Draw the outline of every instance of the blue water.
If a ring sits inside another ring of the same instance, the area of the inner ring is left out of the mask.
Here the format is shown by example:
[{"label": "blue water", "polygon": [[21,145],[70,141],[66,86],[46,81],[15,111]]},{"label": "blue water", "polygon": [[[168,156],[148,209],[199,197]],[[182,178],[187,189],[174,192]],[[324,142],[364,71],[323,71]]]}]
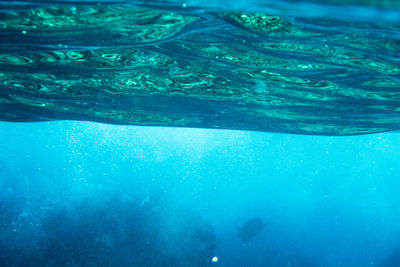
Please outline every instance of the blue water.
[{"label": "blue water", "polygon": [[[292,266],[400,266],[400,140],[398,133],[392,133],[347,137],[306,136],[219,130],[138,127],[105,125],[88,122],[65,121],[40,123],[0,123],[0,266]],[[236,229],[252,218],[260,218],[270,223],[247,243],[239,239]],[[212,257],[218,257],[218,262],[212,262]]]},{"label": "blue water", "polygon": [[[237,84],[238,93],[227,91],[232,99],[210,94],[199,99],[151,97],[151,85],[140,94],[124,95],[125,90],[113,91],[115,70],[88,61],[86,67],[75,69],[68,65],[51,65],[51,57],[56,50],[122,48],[143,46],[110,31],[99,37],[92,24],[74,30],[45,31],[14,21],[10,30],[1,24],[3,63],[0,75],[0,120],[16,121],[66,119],[39,123],[0,123],[0,267],[38,266],[49,267],[101,266],[168,267],[360,267],[368,266],[400,267],[400,136],[398,132],[340,137],[318,135],[364,133],[370,128],[375,132],[398,129],[398,60],[396,53],[399,35],[400,5],[395,0],[336,1],[252,0],[246,1],[104,0],[0,1],[1,21],[8,13],[24,17],[23,10],[54,5],[92,5],[99,16],[108,10],[97,7],[112,4],[127,4],[197,16],[200,22],[175,37],[177,41],[207,43],[207,37],[224,37],[219,42],[230,47],[246,48],[248,43],[260,40],[278,44],[324,44],[325,50],[317,50],[316,62],[326,60],[333,72],[312,71],[304,76],[300,70],[286,69],[277,63],[277,74],[264,78],[284,91],[265,86],[254,96],[250,106],[272,93],[291,107],[288,112],[268,114],[268,106],[256,117],[244,116],[241,93],[266,84],[250,80]],[[303,26],[320,36],[295,38],[271,35],[228,23],[217,13],[226,11],[261,12],[283,16],[288,22]],[[142,51],[163,52],[177,58],[177,70],[198,61],[202,67],[193,71],[192,80],[178,82],[170,90],[178,89],[197,82],[199,73],[209,69],[211,63],[218,64],[214,75],[237,77],[233,61],[226,65],[220,62],[220,58],[195,52],[185,55],[193,61],[180,60],[185,57],[166,38]],[[174,113],[199,119],[186,126],[264,130],[314,134],[313,136],[226,130],[122,126],[70,120],[89,119],[114,123],[141,123],[145,125],[183,125],[184,120],[168,120]],[[286,49],[268,52],[281,59],[314,60],[313,49],[290,54]],[[325,83],[314,83],[332,78],[342,87],[325,94],[295,94],[327,87]],[[159,72],[151,64],[136,72],[120,72],[127,76],[116,76],[115,81],[140,73],[169,73],[169,67],[163,64]],[[263,228],[247,230],[248,241],[239,235],[254,218],[266,224]],[[93,86],[81,77],[100,74]],[[76,96],[65,92],[69,81]],[[153,112],[135,113],[140,106]],[[128,116],[124,121],[119,109],[127,111]],[[292,76],[313,78],[290,80]],[[46,94],[46,77],[51,89]],[[86,86],[90,93],[79,94]],[[97,45],[102,37],[105,47]],[[167,76],[149,76],[163,80]],[[192,97],[198,94],[193,85]],[[54,9],[54,15],[65,9]],[[112,13],[104,18],[114,20]],[[50,53],[36,54],[42,49]],[[264,50],[255,46],[253,52]],[[258,70],[269,69],[267,64]],[[263,114],[273,118],[265,120]],[[241,68],[249,67],[243,62]]]}]

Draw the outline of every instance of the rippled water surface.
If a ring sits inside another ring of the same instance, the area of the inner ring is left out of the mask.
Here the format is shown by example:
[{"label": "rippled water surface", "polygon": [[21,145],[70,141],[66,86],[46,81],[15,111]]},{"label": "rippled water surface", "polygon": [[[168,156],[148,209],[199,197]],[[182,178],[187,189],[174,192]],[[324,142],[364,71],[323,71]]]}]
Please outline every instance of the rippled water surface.
[{"label": "rippled water surface", "polygon": [[355,1],[349,2],[341,1],[305,2],[279,1],[269,4],[258,1],[233,3],[231,8],[226,2],[208,2],[190,1],[183,3],[173,1],[95,2],[57,1],[50,3],[37,1],[27,2],[0,2],[0,119],[7,121],[35,121],[59,119],[88,120],[119,124],[240,129],[307,134],[338,135],[360,134],[396,130],[400,128],[400,27],[399,6],[396,1]]}]

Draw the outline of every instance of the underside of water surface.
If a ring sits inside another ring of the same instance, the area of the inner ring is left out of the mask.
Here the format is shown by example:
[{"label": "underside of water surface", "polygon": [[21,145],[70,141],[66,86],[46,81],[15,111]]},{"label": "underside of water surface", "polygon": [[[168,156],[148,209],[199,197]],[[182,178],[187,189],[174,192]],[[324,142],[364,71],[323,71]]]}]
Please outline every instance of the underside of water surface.
[{"label": "underside of water surface", "polygon": [[172,1],[119,1],[97,2],[55,1],[50,4],[45,1],[20,2],[12,4],[0,0],[0,121],[86,120],[116,124],[233,129],[303,134],[334,135],[348,135],[400,130],[400,5],[395,1],[354,1],[311,1],[307,2],[283,1],[263,5],[256,1],[251,5],[238,2],[232,8],[214,3],[190,1],[184,3]]}]

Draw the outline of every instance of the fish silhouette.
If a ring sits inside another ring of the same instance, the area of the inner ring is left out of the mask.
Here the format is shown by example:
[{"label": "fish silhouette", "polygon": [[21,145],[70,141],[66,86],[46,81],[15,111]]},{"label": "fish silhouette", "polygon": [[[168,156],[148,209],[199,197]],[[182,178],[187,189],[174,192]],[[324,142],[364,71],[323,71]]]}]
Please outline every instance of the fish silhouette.
[{"label": "fish silhouette", "polygon": [[253,238],[260,232],[261,232],[266,225],[270,223],[268,222],[264,223],[261,218],[253,218],[246,222],[240,227],[237,228],[239,237],[243,242],[247,242],[251,240]]}]

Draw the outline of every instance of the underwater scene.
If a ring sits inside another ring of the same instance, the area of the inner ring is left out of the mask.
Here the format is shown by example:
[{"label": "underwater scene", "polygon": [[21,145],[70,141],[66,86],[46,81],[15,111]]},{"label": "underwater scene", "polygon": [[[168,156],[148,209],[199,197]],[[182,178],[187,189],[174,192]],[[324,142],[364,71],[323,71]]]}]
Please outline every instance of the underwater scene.
[{"label": "underwater scene", "polygon": [[252,0],[147,0],[40,0],[0,1],[0,267],[53,266],[220,267],[400,267],[400,2],[393,0],[278,0],[274,1]]}]

